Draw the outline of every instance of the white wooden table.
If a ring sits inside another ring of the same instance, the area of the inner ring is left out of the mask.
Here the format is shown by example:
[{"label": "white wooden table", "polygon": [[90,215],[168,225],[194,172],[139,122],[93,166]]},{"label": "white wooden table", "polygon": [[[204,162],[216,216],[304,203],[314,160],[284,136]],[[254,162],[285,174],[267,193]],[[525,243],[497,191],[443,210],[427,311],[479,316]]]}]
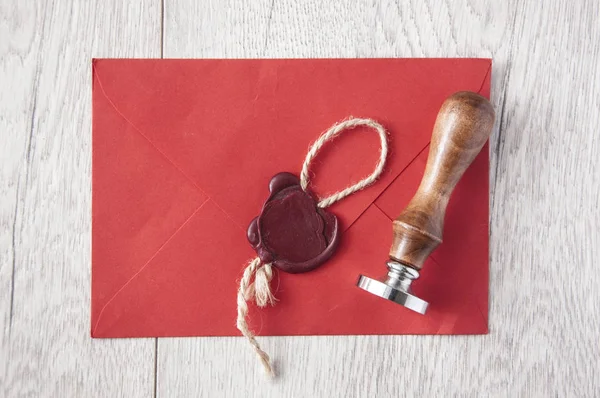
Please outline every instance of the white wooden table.
[{"label": "white wooden table", "polygon": [[[332,1],[328,0],[144,0],[0,0],[0,397],[400,397],[407,396],[600,397],[600,65],[600,7],[598,1],[570,0],[551,1],[385,0]],[[279,363],[282,378],[267,382],[243,338],[212,338],[92,340],[89,336],[91,160],[91,57],[446,57],[493,57],[492,99],[499,117],[492,137],[490,301],[490,334],[486,336],[377,336],[260,338]]]}]

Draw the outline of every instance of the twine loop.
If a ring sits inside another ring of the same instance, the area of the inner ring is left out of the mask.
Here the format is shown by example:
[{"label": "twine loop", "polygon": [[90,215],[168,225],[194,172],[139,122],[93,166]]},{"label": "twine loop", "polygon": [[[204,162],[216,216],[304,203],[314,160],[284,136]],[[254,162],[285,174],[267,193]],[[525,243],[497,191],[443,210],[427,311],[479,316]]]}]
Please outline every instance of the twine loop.
[{"label": "twine loop", "polygon": [[[270,282],[273,276],[273,268],[271,263],[263,264],[258,256],[250,261],[243,274],[237,294],[237,327],[254,348],[267,374],[274,376],[273,368],[268,354],[260,347],[253,333],[249,328],[246,320],[248,313],[248,301],[255,301],[256,305],[261,308],[269,304],[274,305],[277,300],[270,289]],[[381,142],[381,149],[380,156],[373,172],[362,180],[344,189],[319,200],[318,207],[325,208],[346,197],[372,184],[382,173],[388,153],[387,136],[384,127],[372,119],[352,118],[333,125],[314,142],[310,148],[303,164],[300,176],[300,183],[303,190],[307,190],[310,180],[308,169],[312,161],[324,144],[338,136],[341,132],[361,126],[370,127],[378,132]]]},{"label": "twine loop", "polygon": [[302,189],[306,191],[310,179],[308,169],[313,159],[325,143],[339,135],[341,132],[361,126],[369,127],[376,130],[379,136],[381,143],[381,150],[379,159],[373,172],[368,176],[362,180],[340,191],[334,193],[318,202],[319,208],[325,208],[346,197],[357,191],[361,190],[376,181],[383,171],[388,152],[387,137],[386,130],[382,125],[371,119],[354,118],[335,124],[331,127],[314,142],[309,151],[304,162],[300,176],[300,182]]}]

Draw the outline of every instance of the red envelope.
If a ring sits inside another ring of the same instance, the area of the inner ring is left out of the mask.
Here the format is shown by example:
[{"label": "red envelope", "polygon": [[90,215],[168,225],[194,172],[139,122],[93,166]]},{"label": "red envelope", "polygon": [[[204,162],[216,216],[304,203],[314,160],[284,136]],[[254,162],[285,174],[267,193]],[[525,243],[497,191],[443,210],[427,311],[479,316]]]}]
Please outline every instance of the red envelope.
[{"label": "red envelope", "polygon": [[[340,247],[332,259],[312,272],[294,275],[278,272],[272,281],[278,302],[275,306],[260,310],[251,305],[250,327],[260,335],[427,334],[487,334],[488,309],[488,147],[484,148],[457,186],[447,210],[443,243],[426,263],[420,279],[413,284],[415,293],[431,304],[425,317],[355,287],[358,275],[383,276],[392,236],[392,222],[415,192],[423,173],[433,124],[443,100],[456,91],[469,90],[489,96],[491,59],[317,59],[309,60],[93,60],[93,80],[92,337],[195,336],[236,336],[236,291],[244,267],[256,254],[247,242],[246,230],[267,197],[270,177],[283,170],[298,174],[310,144],[332,124],[350,116],[374,118],[389,130],[390,153],[384,174],[375,184],[329,208],[340,219],[342,232]],[[373,130],[358,129],[345,132],[324,148],[314,161],[312,189],[322,196],[350,185],[371,172],[379,152],[379,138]]]}]

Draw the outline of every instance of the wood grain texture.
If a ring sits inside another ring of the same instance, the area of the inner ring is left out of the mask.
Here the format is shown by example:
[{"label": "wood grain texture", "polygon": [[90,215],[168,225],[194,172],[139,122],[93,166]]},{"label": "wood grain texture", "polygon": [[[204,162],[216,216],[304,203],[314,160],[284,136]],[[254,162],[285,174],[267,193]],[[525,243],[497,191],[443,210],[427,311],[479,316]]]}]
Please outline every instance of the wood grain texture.
[{"label": "wood grain texture", "polygon": [[89,335],[90,263],[91,65],[91,57],[160,56],[160,3],[112,1],[38,1],[2,0],[0,4],[0,153],[2,161],[0,192],[0,325],[1,329],[0,376],[0,397],[147,397],[153,395],[154,379],[155,344],[153,340],[92,340]]},{"label": "wood grain texture", "polygon": [[[0,397],[45,396],[273,397],[452,396],[594,397],[600,395],[600,288],[600,267],[596,265],[600,250],[600,139],[596,131],[600,123],[600,31],[598,2],[558,0],[541,2],[464,0],[252,1],[164,0],[164,31],[161,39],[161,2],[37,1],[0,0],[0,296]],[[243,338],[159,339],[156,351],[153,339],[92,341],[89,337],[90,148],[90,57],[132,56],[159,57],[162,49],[166,57],[414,57],[473,56],[493,58],[492,101],[498,117],[491,141],[491,190],[490,334],[486,336],[431,336],[263,337],[260,342],[272,353],[282,377],[268,383]]]},{"label": "wood grain texture", "polygon": [[389,254],[390,259],[420,270],[428,257],[442,242],[446,209],[455,186],[489,139],[494,123],[495,113],[488,99],[476,93],[463,91],[451,95],[443,104],[437,116],[431,137],[427,164],[420,185],[408,205],[393,222],[393,239]]}]

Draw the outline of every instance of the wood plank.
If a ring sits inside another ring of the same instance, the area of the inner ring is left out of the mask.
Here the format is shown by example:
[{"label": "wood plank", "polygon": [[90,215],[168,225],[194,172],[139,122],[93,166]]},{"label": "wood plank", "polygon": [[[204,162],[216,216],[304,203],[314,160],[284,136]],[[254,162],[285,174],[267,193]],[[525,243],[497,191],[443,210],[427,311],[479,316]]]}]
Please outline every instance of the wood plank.
[{"label": "wood plank", "polygon": [[2,162],[0,192],[0,324],[1,328],[0,377],[0,396],[11,397],[33,396],[54,397],[80,396],[99,397],[147,397],[154,393],[155,340],[91,340],[89,333],[90,273],[91,57],[160,57],[161,25],[161,0],[140,3],[114,0],[101,2],[27,1],[7,0],[0,5],[0,125]]},{"label": "wood plank", "polygon": [[596,265],[600,251],[600,214],[598,210],[600,194],[600,143],[597,132],[600,121],[600,67],[600,46],[599,3],[590,1],[554,1],[550,2],[524,2],[517,16],[514,44],[501,114],[501,132],[496,136],[497,164],[492,207],[491,270],[491,333],[496,342],[479,362],[482,366],[502,370],[505,376],[497,381],[506,384],[498,391],[510,396],[573,396],[588,397],[600,395],[600,346],[598,337],[600,329],[600,268]]}]

